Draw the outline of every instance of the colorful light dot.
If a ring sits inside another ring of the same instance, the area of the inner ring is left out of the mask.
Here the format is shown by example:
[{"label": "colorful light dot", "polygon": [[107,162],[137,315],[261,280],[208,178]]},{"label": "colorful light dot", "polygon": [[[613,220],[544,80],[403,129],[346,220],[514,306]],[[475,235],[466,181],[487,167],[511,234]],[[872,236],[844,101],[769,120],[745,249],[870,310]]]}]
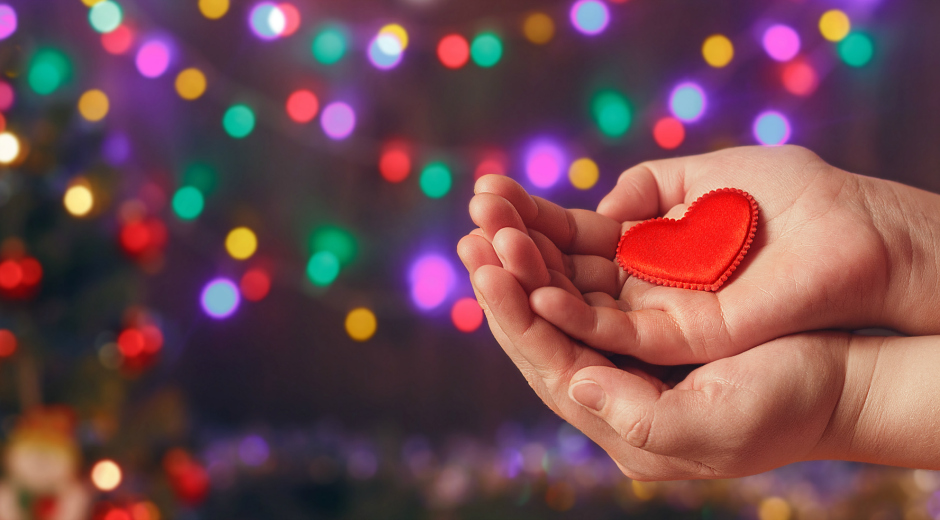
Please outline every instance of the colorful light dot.
[{"label": "colorful light dot", "polygon": [[282,10],[275,4],[268,2],[261,2],[252,9],[249,14],[249,25],[256,36],[263,40],[272,40],[276,38],[283,32],[286,27],[287,20]]},{"label": "colorful light dot", "polygon": [[256,234],[250,229],[246,227],[239,227],[230,231],[226,238],[225,247],[230,256],[237,260],[245,260],[249,258],[256,252],[258,245]]},{"label": "colorful light dot", "polygon": [[605,91],[597,94],[592,101],[592,114],[599,129],[605,136],[613,138],[622,137],[628,130],[632,122],[632,111],[628,101],[623,95],[613,91]]},{"label": "colorful light dot", "polygon": [[378,34],[381,35],[389,35],[394,37],[397,41],[401,49],[403,50],[407,49],[409,42],[409,36],[405,28],[399,24],[388,24],[381,28]]},{"label": "colorful light dot", "polygon": [[95,122],[99,121],[105,117],[109,110],[109,99],[105,93],[98,89],[94,89],[85,92],[80,98],[78,104],[78,109],[83,118],[91,122]]},{"label": "colorful light dot", "polygon": [[0,40],[8,38],[10,36],[16,31],[18,24],[17,16],[15,10],[10,6],[6,4],[0,4]]},{"label": "colorful light dot", "polygon": [[86,186],[79,183],[68,188],[65,193],[63,199],[63,203],[65,208],[72,216],[81,217],[88,215],[93,208],[94,202],[94,197],[92,191]]},{"label": "colorful light dot", "polygon": [[850,34],[841,41],[838,45],[838,52],[842,60],[851,67],[862,67],[870,62],[874,53],[874,45],[871,38],[865,34],[856,32]]},{"label": "colorful light dot", "polygon": [[127,358],[133,358],[144,352],[145,344],[145,340],[144,336],[139,330],[133,329],[127,329],[120,334],[117,339],[118,348],[122,355]]},{"label": "colorful light dot", "polygon": [[702,53],[705,60],[709,65],[715,68],[721,68],[726,66],[733,59],[734,53],[734,48],[732,42],[725,36],[718,33],[707,38],[703,44],[702,49]]},{"label": "colorful light dot", "polygon": [[793,512],[788,502],[782,498],[773,496],[761,500],[757,511],[757,515],[760,520],[789,520],[792,516]]},{"label": "colorful light dot", "polygon": [[523,22],[523,33],[527,40],[538,45],[543,45],[549,42],[553,38],[555,31],[555,25],[552,19],[547,14],[540,12],[536,12],[528,15]]},{"label": "colorful light dot", "polygon": [[377,320],[375,314],[368,308],[361,307],[352,310],[348,313],[345,322],[345,328],[350,338],[356,341],[361,342],[367,341],[373,337],[377,329]]},{"label": "colorful light dot", "polygon": [[12,356],[15,352],[17,348],[17,340],[15,336],[11,331],[4,329],[0,329],[0,358],[6,358]]},{"label": "colorful light dot", "polygon": [[344,29],[335,25],[331,25],[321,29],[314,39],[312,45],[312,52],[316,60],[323,65],[331,65],[340,61],[345,54],[347,49],[347,37]]},{"label": "colorful light dot", "polygon": [[669,150],[675,149],[684,142],[685,134],[684,126],[681,121],[670,117],[666,117],[657,121],[654,126],[653,135],[657,145],[664,149]]},{"label": "colorful light dot", "polygon": [[536,142],[529,150],[526,156],[525,168],[527,176],[530,182],[537,187],[542,188],[548,188],[554,186],[561,176],[565,160],[564,155],[559,147],[553,143],[543,142]]},{"label": "colorful light dot", "polygon": [[351,106],[342,102],[335,102],[326,106],[322,114],[320,122],[323,129],[327,136],[335,140],[341,140],[349,137],[355,128],[356,120],[356,116]]},{"label": "colorful light dot", "polygon": [[219,19],[227,13],[230,7],[230,3],[229,0],[199,0],[198,7],[203,16],[211,20]]},{"label": "colorful light dot", "polygon": [[437,55],[443,65],[448,68],[453,69],[458,69],[464,66],[470,58],[470,47],[467,41],[463,36],[456,34],[451,34],[442,38],[439,43],[437,49]]},{"label": "colorful light dot", "polygon": [[214,191],[216,184],[216,172],[211,166],[201,163],[192,163],[184,169],[182,184],[195,187],[205,195],[209,195]]},{"label": "colorful light dot", "polygon": [[481,326],[484,318],[484,312],[475,298],[466,297],[456,301],[451,310],[451,319],[455,327],[462,332],[468,333],[473,332]]},{"label": "colorful light dot", "polygon": [[418,258],[411,268],[409,274],[412,301],[422,310],[431,310],[442,304],[447,298],[456,282],[456,278],[454,269],[450,262],[442,256],[435,254],[428,254]]},{"label": "colorful light dot", "polygon": [[195,100],[202,96],[206,89],[207,83],[205,75],[198,68],[187,68],[180,72],[177,76],[175,83],[175,88],[178,94],[182,99],[189,100]]},{"label": "colorful light dot", "polygon": [[269,274],[264,269],[258,268],[254,268],[245,272],[240,282],[240,288],[242,296],[249,301],[255,302],[263,300],[269,293],[271,286],[271,279]]},{"label": "colorful light dot", "polygon": [[397,143],[386,145],[381,154],[379,162],[379,169],[380,173],[385,180],[392,183],[398,183],[404,181],[410,173],[412,165],[409,151],[404,145]]},{"label": "colorful light dot", "polygon": [[142,45],[138,51],[136,57],[136,65],[138,70],[144,77],[151,78],[156,78],[161,76],[168,68],[170,61],[170,50],[167,44],[158,40],[152,40]]},{"label": "colorful light dot", "polygon": [[71,75],[71,65],[67,57],[59,51],[51,49],[43,49],[35,53],[31,62],[27,79],[30,86],[37,94],[44,95],[51,94],[69,79]]},{"label": "colorful light dot", "polygon": [[350,232],[345,229],[332,225],[319,228],[313,233],[311,240],[311,247],[312,251],[327,251],[333,254],[342,266],[348,265],[355,260],[358,250],[356,239]]},{"label": "colorful light dot", "polygon": [[14,103],[15,99],[15,94],[11,85],[4,81],[0,81],[0,111],[6,111],[10,109]]},{"label": "colorful light dot", "polygon": [[131,151],[131,145],[130,140],[124,132],[117,131],[109,134],[102,145],[102,154],[106,161],[115,166],[123,164],[129,158]]},{"label": "colorful light dot", "polygon": [[390,34],[379,34],[370,43],[368,49],[368,56],[371,63],[377,68],[384,70],[388,70],[394,68],[402,61],[403,53],[403,49],[398,39],[394,36]]},{"label": "colorful light dot", "polygon": [[115,55],[121,55],[128,51],[132,45],[134,40],[134,34],[132,30],[125,25],[121,25],[112,31],[101,35],[101,40],[103,48],[109,53]]},{"label": "colorful light dot", "polygon": [[175,214],[181,219],[188,221],[197,218],[202,212],[204,208],[204,198],[202,192],[194,186],[184,186],[178,190],[174,195],[171,204]]},{"label": "colorful light dot", "polygon": [[586,190],[592,188],[597,182],[599,178],[599,169],[596,163],[589,158],[581,158],[576,160],[570,165],[568,173],[569,179],[573,186],[581,190]]},{"label": "colorful light dot", "polygon": [[294,121],[298,123],[306,123],[310,121],[315,117],[319,110],[319,101],[316,95],[312,92],[308,90],[297,90],[288,97],[286,104],[286,110],[289,117]]},{"label": "colorful light dot", "polygon": [[2,132],[0,135],[0,164],[7,164],[11,163],[19,156],[21,147],[19,141],[16,136],[9,132]]},{"label": "colorful light dot", "polygon": [[799,36],[795,30],[788,26],[779,24],[770,27],[764,32],[762,43],[765,50],[772,59],[781,62],[786,62],[796,56],[800,49],[801,44]]},{"label": "colorful light dot", "polygon": [[13,259],[0,262],[0,288],[10,290],[17,288],[22,283],[24,276],[22,266]]},{"label": "colorful light dot", "polygon": [[228,135],[234,138],[239,139],[246,137],[253,131],[255,124],[255,116],[253,111],[247,106],[242,104],[238,104],[230,107],[225,113],[223,117],[223,126]]},{"label": "colorful light dot", "polygon": [[28,287],[37,285],[40,281],[43,274],[43,270],[41,265],[35,258],[27,257],[20,260],[20,265],[23,274],[22,279],[23,284]]},{"label": "colorful light dot", "polygon": [[443,197],[450,191],[452,184],[452,176],[450,170],[445,163],[437,162],[433,162],[426,165],[420,176],[419,182],[421,189],[426,196],[435,199]]},{"label": "colorful light dot", "polygon": [[340,263],[335,254],[329,251],[320,251],[312,255],[307,267],[307,275],[311,282],[317,286],[324,287],[333,283],[339,274],[340,268]]},{"label": "colorful light dot", "polygon": [[477,35],[474,39],[470,47],[470,55],[474,62],[480,67],[487,68],[495,66],[501,59],[503,52],[503,45],[500,39],[494,33],[488,32],[484,32]]},{"label": "colorful light dot", "polygon": [[824,12],[819,21],[819,28],[820,32],[825,39],[834,42],[838,42],[844,39],[849,33],[851,29],[851,23],[849,18],[844,11],[835,9]]},{"label": "colorful light dot", "polygon": [[89,11],[89,21],[93,29],[100,33],[108,33],[116,29],[121,23],[123,19],[123,14],[120,6],[115,2],[111,0],[105,0],[93,5]]},{"label": "colorful light dot", "polygon": [[240,301],[240,295],[236,286],[231,280],[224,278],[218,278],[209,282],[205,287],[201,296],[201,303],[204,311],[211,317],[215,319],[223,319],[232,315],[238,308]]},{"label": "colorful light dot", "polygon": [[120,484],[122,480],[122,473],[120,467],[113,461],[107,459],[97,462],[93,467],[91,473],[91,479],[96,488],[102,491],[111,491],[117,488]]},{"label": "colorful light dot", "polygon": [[701,118],[706,108],[707,103],[705,94],[701,87],[694,83],[688,82],[681,84],[674,88],[670,96],[670,110],[676,118],[684,122],[694,122]]},{"label": "colorful light dot", "polygon": [[301,19],[299,11],[293,4],[287,3],[279,3],[278,7],[284,17],[285,21],[283,28],[279,33],[279,36],[283,38],[291,35],[295,33],[301,24]]},{"label": "colorful light dot", "polygon": [[775,146],[784,144],[789,141],[791,131],[789,122],[783,114],[775,111],[767,111],[758,115],[753,126],[753,132],[755,137],[759,143],[768,146]]},{"label": "colorful light dot", "polygon": [[609,11],[605,3],[599,0],[580,0],[572,6],[570,13],[571,21],[576,30],[587,35],[597,35],[604,31],[608,25],[610,20]]},{"label": "colorful light dot", "polygon": [[818,76],[814,68],[806,62],[801,60],[794,60],[783,67],[782,72],[782,81],[786,90],[795,95],[802,96],[807,96],[813,93],[816,89],[818,85]]},{"label": "colorful light dot", "polygon": [[474,174],[474,179],[476,180],[485,175],[491,174],[498,175],[506,175],[507,160],[504,154],[500,153],[489,153],[483,157],[475,169]]}]

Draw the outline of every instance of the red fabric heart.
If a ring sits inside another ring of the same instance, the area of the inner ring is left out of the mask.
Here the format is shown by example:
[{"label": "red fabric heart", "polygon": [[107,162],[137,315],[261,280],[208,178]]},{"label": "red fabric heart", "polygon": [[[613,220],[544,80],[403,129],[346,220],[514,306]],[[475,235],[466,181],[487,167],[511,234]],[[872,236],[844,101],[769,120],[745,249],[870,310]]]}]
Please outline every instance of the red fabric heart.
[{"label": "red fabric heart", "polygon": [[661,285],[715,292],[734,271],[748,251],[756,231],[758,216],[758,204],[749,194],[739,189],[723,188],[706,193],[690,205],[682,219],[678,220],[659,218],[648,220],[635,225],[623,234],[617,248],[616,258],[623,269],[633,276]]}]

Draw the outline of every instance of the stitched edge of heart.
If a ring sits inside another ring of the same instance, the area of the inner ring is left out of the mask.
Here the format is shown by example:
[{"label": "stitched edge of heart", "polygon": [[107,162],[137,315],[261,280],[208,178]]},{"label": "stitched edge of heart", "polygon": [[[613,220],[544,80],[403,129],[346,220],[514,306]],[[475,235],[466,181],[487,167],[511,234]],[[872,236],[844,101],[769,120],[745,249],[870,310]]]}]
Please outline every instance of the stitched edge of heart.
[{"label": "stitched edge of heart", "polygon": [[734,192],[745,196],[751,205],[751,222],[747,238],[736,258],[718,280],[712,284],[702,284],[685,282],[661,278],[647,274],[624,264],[620,257],[619,252],[624,241],[631,232],[639,227],[653,222],[664,221],[676,222],[676,219],[665,218],[661,217],[641,222],[625,232],[619,240],[615,256],[619,265],[632,276],[656,284],[673,287],[714,292],[718,290],[736,269],[747,253],[755,237],[758,218],[758,204],[752,196],[743,190],[732,188],[722,188],[713,190],[701,196],[690,205],[683,216],[684,219],[695,205],[704,198],[714,193],[727,192]]}]

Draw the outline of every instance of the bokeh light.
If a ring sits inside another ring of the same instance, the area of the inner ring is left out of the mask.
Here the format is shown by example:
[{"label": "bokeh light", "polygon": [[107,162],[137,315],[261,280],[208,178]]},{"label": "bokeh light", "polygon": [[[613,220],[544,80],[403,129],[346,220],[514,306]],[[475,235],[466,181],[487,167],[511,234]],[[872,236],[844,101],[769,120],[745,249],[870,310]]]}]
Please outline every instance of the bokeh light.
[{"label": "bokeh light", "polygon": [[180,219],[189,221],[198,217],[203,211],[205,202],[202,192],[197,188],[193,186],[185,186],[176,191],[173,197],[171,204],[174,212]]},{"label": "bokeh light", "polygon": [[313,284],[322,287],[330,285],[338,276],[340,269],[340,263],[335,254],[329,251],[317,251],[310,259],[307,266],[307,273],[308,277]]},{"label": "bokeh light", "polygon": [[103,48],[109,53],[115,55],[120,55],[125,53],[132,47],[134,40],[134,33],[127,25],[121,25],[114,30],[101,35],[101,40]]},{"label": "bokeh light", "polygon": [[582,190],[586,190],[592,188],[597,182],[599,178],[599,169],[596,163],[589,158],[579,158],[570,165],[568,173],[569,179],[572,185],[576,188]]},{"label": "bokeh light", "polygon": [[386,33],[380,33],[371,41],[368,47],[368,56],[371,63],[377,68],[384,70],[388,70],[396,67],[402,60],[404,50],[400,42],[396,36]]},{"label": "bokeh light", "polygon": [[874,52],[874,45],[871,38],[865,34],[856,32],[850,34],[841,41],[838,45],[838,52],[841,59],[850,66],[855,67],[861,67],[867,65],[872,59]]},{"label": "bokeh light", "polygon": [[345,54],[348,46],[346,32],[343,28],[337,25],[327,25],[320,30],[314,38],[311,49],[315,59],[320,63],[324,65],[332,65],[340,61]]},{"label": "bokeh light", "polygon": [[21,147],[18,138],[10,132],[2,132],[0,135],[0,164],[8,164],[16,160],[20,153]]},{"label": "bokeh light", "polygon": [[229,232],[225,241],[225,247],[230,256],[237,260],[245,260],[251,257],[256,252],[258,245],[257,235],[249,228],[245,227],[237,227]]},{"label": "bokeh light", "polygon": [[[380,35],[388,35],[393,37],[397,42],[399,47],[402,51],[408,48],[409,40],[409,36],[406,29],[399,24],[387,24],[380,29],[378,33]],[[385,49],[385,52],[392,52],[394,48]]]},{"label": "bokeh light", "polygon": [[175,88],[179,96],[186,100],[195,100],[202,96],[206,89],[207,83],[205,75],[198,68],[187,68],[179,73],[175,81]]},{"label": "bokeh light", "polygon": [[699,120],[704,113],[707,105],[706,97],[704,92],[698,84],[690,82],[686,82],[679,85],[674,88],[670,96],[669,106],[672,113],[676,118],[684,122],[693,122]]},{"label": "bokeh light", "polygon": [[451,310],[451,319],[454,325],[459,331],[467,333],[473,332],[481,327],[484,317],[484,312],[475,298],[465,297],[456,301]]},{"label": "bokeh light", "polygon": [[17,16],[15,10],[10,6],[6,4],[0,4],[0,40],[8,38],[10,36],[16,31],[18,24]]},{"label": "bokeh light", "polygon": [[255,124],[255,115],[251,108],[243,104],[237,104],[230,107],[225,113],[223,117],[223,126],[227,134],[232,137],[238,139],[246,137],[253,131]]},{"label": "bokeh light", "polygon": [[90,23],[93,29],[100,33],[108,33],[116,29],[121,23],[123,19],[123,14],[120,6],[112,0],[104,0],[91,7],[88,14]]},{"label": "bokeh light", "polygon": [[15,99],[15,93],[11,85],[4,81],[0,80],[0,111],[7,111],[13,106]]},{"label": "bokeh light", "polygon": [[151,78],[156,78],[161,76],[168,68],[170,61],[170,51],[169,47],[165,42],[158,40],[152,40],[143,44],[138,51],[136,57],[136,65],[138,70],[144,77]]},{"label": "bokeh light", "polygon": [[310,121],[315,117],[319,110],[319,101],[316,95],[312,92],[308,90],[297,90],[290,95],[286,103],[286,110],[289,117],[296,122],[301,123],[306,123]]},{"label": "bokeh light", "polygon": [[262,2],[255,5],[249,13],[249,25],[255,35],[264,40],[272,40],[278,37],[285,30],[287,22],[286,16],[279,6],[270,2]]},{"label": "bokeh light", "polygon": [[68,58],[58,50],[50,49],[43,49],[36,52],[32,58],[27,80],[30,86],[37,94],[44,95],[51,94],[70,79],[72,67]]},{"label": "bokeh light", "polygon": [[437,199],[443,197],[450,191],[452,184],[452,175],[449,167],[445,164],[441,162],[431,162],[425,166],[421,173],[419,181],[420,186],[423,193],[430,198]]},{"label": "bokeh light", "polygon": [[262,466],[269,459],[270,453],[270,449],[267,442],[261,437],[257,435],[249,435],[240,442],[238,448],[238,455],[242,462],[249,466],[256,467]]},{"label": "bokeh light", "polygon": [[465,38],[458,34],[449,34],[441,39],[437,48],[437,55],[443,65],[448,68],[453,69],[458,69],[464,66],[470,58],[470,48],[469,44]]},{"label": "bokeh light", "polygon": [[271,278],[267,271],[261,268],[254,268],[245,272],[241,279],[239,286],[242,295],[247,301],[257,302],[262,300],[267,296],[270,291],[271,285]]},{"label": "bokeh light", "polygon": [[22,266],[14,260],[8,259],[0,263],[0,288],[8,290],[11,290],[16,288],[23,282],[24,274]]},{"label": "bokeh light", "polygon": [[206,314],[215,319],[223,319],[232,315],[238,308],[240,301],[240,295],[237,287],[231,280],[224,278],[218,278],[209,282],[205,287],[201,295],[201,301],[202,307]]},{"label": "bokeh light", "polygon": [[68,213],[73,216],[80,217],[88,215],[94,207],[94,196],[90,188],[83,184],[75,184],[67,189],[63,198],[63,204]]},{"label": "bokeh light", "polygon": [[195,162],[186,166],[183,173],[182,184],[188,186],[193,186],[207,196],[211,194],[215,189],[217,181],[217,175],[214,168],[204,163]]},{"label": "bokeh light", "polygon": [[78,102],[78,109],[83,118],[91,122],[95,122],[99,121],[105,117],[109,110],[109,100],[106,94],[100,90],[96,89],[92,89],[83,93]]},{"label": "bokeh light", "polygon": [[452,264],[445,257],[435,254],[427,254],[418,258],[410,268],[409,277],[411,297],[415,304],[422,310],[431,310],[442,304],[449,295],[456,282],[456,276]]},{"label": "bokeh light", "polygon": [[535,12],[528,15],[523,22],[523,33],[527,40],[534,44],[541,45],[548,43],[553,38],[555,31],[555,25],[551,17],[544,13],[540,12]]},{"label": "bokeh light", "polygon": [[818,85],[818,76],[816,71],[810,64],[803,60],[795,60],[786,64],[782,70],[782,81],[786,90],[791,93],[800,96],[807,96],[813,93],[816,89]]},{"label": "bokeh light", "polygon": [[819,28],[820,32],[825,39],[834,42],[842,41],[849,33],[851,29],[851,23],[849,18],[844,11],[833,9],[825,12],[820,18],[819,23]]},{"label": "bokeh light", "polygon": [[91,479],[96,488],[105,492],[114,490],[119,486],[122,480],[122,473],[120,467],[112,460],[105,459],[98,462],[93,466],[91,473]]},{"label": "bokeh light", "polygon": [[301,18],[300,13],[294,5],[290,3],[279,3],[278,7],[284,17],[285,21],[284,25],[278,36],[283,38],[294,34],[300,26],[301,22]]},{"label": "bokeh light", "polygon": [[211,20],[219,19],[227,13],[230,7],[230,0],[199,0],[198,7],[203,16]]},{"label": "bokeh light", "polygon": [[720,34],[716,34],[708,37],[703,44],[702,49],[702,53],[705,60],[709,65],[715,68],[721,68],[726,66],[733,59],[734,53],[734,48],[732,42],[725,36]]},{"label": "bokeh light", "polygon": [[763,47],[769,56],[773,59],[780,62],[786,62],[796,56],[800,49],[801,44],[799,36],[795,30],[787,25],[777,24],[768,28],[764,33],[762,40]]},{"label": "bokeh light", "polygon": [[773,146],[785,144],[789,141],[791,129],[788,119],[781,113],[774,111],[767,111],[758,115],[753,124],[753,133],[757,141],[761,144],[769,146]]},{"label": "bokeh light", "polygon": [[601,91],[593,99],[591,107],[594,120],[600,130],[605,136],[615,138],[623,136],[628,130],[632,122],[632,111],[629,103],[623,95],[614,91]]},{"label": "bokeh light", "polygon": [[0,329],[0,358],[6,358],[11,356],[16,352],[17,346],[17,340],[15,335],[11,331],[4,329]]},{"label": "bokeh light", "polygon": [[654,126],[653,135],[657,145],[664,149],[669,150],[677,148],[684,141],[685,135],[684,125],[677,119],[669,117],[659,119]]},{"label": "bokeh light", "polygon": [[320,122],[323,129],[327,136],[335,140],[341,140],[349,137],[355,128],[356,120],[356,116],[354,111],[351,106],[343,102],[335,102],[326,106],[323,111]]},{"label": "bokeh light", "polygon": [[377,329],[377,320],[375,314],[368,308],[361,307],[351,310],[347,315],[345,321],[345,329],[350,338],[356,341],[363,342],[368,340],[373,337]]},{"label": "bokeh light", "polygon": [[403,181],[409,176],[412,166],[411,158],[408,147],[402,143],[394,142],[385,145],[381,151],[379,163],[379,169],[380,173],[385,180],[392,183],[398,183]]},{"label": "bokeh light", "polygon": [[489,152],[483,156],[474,171],[474,179],[478,179],[487,174],[502,175],[507,175],[507,158],[505,154],[501,152]]},{"label": "bokeh light", "polygon": [[476,36],[470,46],[470,55],[474,62],[479,66],[485,68],[493,67],[499,62],[502,57],[503,51],[503,46],[502,42],[497,35],[491,32],[483,32]]},{"label": "bokeh light", "polygon": [[572,7],[570,13],[571,21],[576,30],[587,35],[595,35],[604,31],[608,25],[610,20],[609,10],[604,2],[600,0],[578,0]]},{"label": "bokeh light", "polygon": [[347,230],[337,226],[330,225],[321,227],[314,231],[311,238],[311,250],[315,252],[318,251],[327,251],[333,254],[342,267],[348,265],[355,260],[358,252],[357,242],[354,236]]},{"label": "bokeh light", "polygon": [[561,176],[565,161],[564,155],[561,149],[553,143],[547,142],[537,142],[529,148],[525,161],[525,169],[527,177],[532,184],[540,188],[549,188],[555,185]]}]

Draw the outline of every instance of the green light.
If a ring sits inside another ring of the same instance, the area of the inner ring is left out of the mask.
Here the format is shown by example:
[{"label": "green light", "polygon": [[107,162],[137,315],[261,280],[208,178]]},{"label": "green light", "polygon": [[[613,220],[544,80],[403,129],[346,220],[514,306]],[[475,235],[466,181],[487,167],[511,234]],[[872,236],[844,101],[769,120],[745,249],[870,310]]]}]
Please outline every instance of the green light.
[{"label": "green light", "polygon": [[327,251],[319,251],[312,256],[307,266],[307,274],[312,283],[318,286],[324,287],[329,285],[337,278],[340,268],[340,263],[336,256],[331,252]]},{"label": "green light", "polygon": [[185,170],[182,177],[181,185],[196,187],[202,194],[211,195],[214,191],[216,186],[217,178],[216,172],[211,166],[201,163],[192,163]]},{"label": "green light", "polygon": [[357,254],[357,244],[353,235],[346,230],[338,227],[330,226],[319,228],[315,231],[312,237],[311,244],[313,251],[327,251],[333,254],[342,265],[347,265],[354,261]]},{"label": "green light", "polygon": [[233,138],[240,139],[249,135],[252,131],[255,125],[255,116],[252,110],[246,105],[239,104],[231,106],[226,112],[223,118],[223,126],[226,132]]},{"label": "green light", "polygon": [[71,72],[71,65],[67,57],[59,51],[51,49],[45,49],[37,52],[33,57],[29,70],[27,80],[31,88],[37,93],[41,95],[51,94],[70,78]]},{"label": "green light", "polygon": [[861,33],[851,33],[838,44],[838,52],[842,60],[851,67],[861,67],[869,63],[873,57],[874,47],[872,40],[868,35]]},{"label": "green light", "polygon": [[592,105],[592,112],[595,122],[602,133],[609,137],[621,137],[626,133],[632,123],[632,112],[629,104],[625,97],[614,91],[604,91],[595,96]]},{"label": "green light", "polygon": [[347,39],[344,30],[338,26],[326,26],[315,36],[312,46],[312,52],[316,60],[322,64],[327,65],[332,65],[339,61],[345,55],[347,48]]},{"label": "green light", "polygon": [[477,35],[472,42],[470,51],[472,59],[478,66],[486,68],[492,67],[500,61],[503,51],[503,46],[501,40],[494,34],[489,32],[485,32]]},{"label": "green light", "polygon": [[449,169],[445,164],[438,162],[428,163],[421,173],[419,183],[422,190],[429,198],[441,198],[449,192],[452,185],[451,173]]},{"label": "green light", "polygon": [[204,199],[202,193],[196,188],[191,186],[187,186],[179,189],[175,194],[172,200],[172,206],[174,211],[181,220],[192,220],[198,217],[202,212],[204,208]]},{"label": "green light", "polygon": [[116,29],[122,22],[123,14],[119,5],[111,0],[105,0],[92,6],[89,12],[89,21],[93,29],[100,33],[109,33]]}]

